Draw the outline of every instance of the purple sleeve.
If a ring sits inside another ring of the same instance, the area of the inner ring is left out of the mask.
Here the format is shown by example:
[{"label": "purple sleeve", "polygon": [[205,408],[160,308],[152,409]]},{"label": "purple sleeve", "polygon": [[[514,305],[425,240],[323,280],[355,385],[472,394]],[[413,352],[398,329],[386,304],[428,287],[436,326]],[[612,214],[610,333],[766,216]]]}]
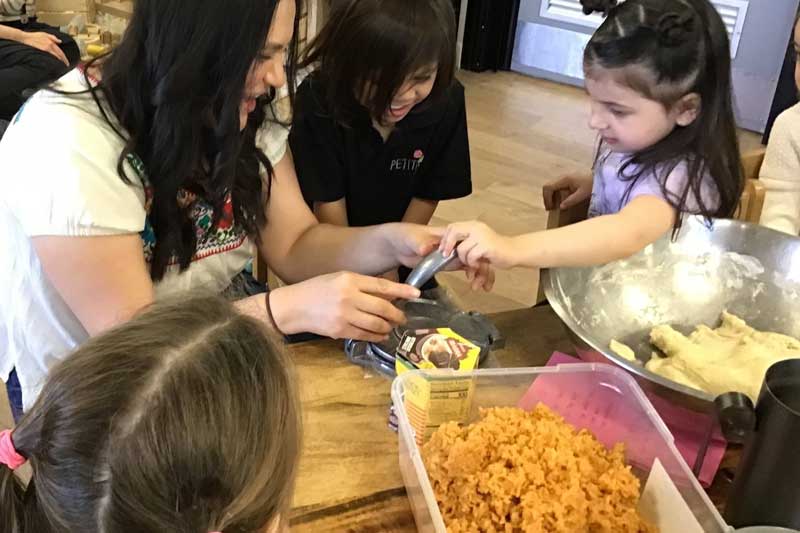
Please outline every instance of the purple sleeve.
[{"label": "purple sleeve", "polygon": [[[679,163],[667,177],[663,189],[654,174],[643,176],[630,192],[628,203],[638,196],[655,196],[663,199],[672,205],[678,205],[688,185],[688,175],[686,163]],[[700,190],[703,205],[710,211],[715,211],[719,202],[716,186],[710,176],[706,175],[703,180]],[[682,211],[683,213],[697,214],[701,213],[701,206],[696,194],[689,189]]]}]

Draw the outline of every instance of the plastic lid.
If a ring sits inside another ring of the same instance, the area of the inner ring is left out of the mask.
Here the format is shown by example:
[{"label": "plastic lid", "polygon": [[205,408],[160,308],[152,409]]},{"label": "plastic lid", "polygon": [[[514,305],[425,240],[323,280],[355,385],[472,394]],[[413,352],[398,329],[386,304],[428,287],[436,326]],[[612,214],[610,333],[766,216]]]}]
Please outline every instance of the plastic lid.
[{"label": "plastic lid", "polygon": [[788,529],[784,527],[768,526],[749,526],[741,529],[737,529],[735,533],[800,533],[795,529]]}]

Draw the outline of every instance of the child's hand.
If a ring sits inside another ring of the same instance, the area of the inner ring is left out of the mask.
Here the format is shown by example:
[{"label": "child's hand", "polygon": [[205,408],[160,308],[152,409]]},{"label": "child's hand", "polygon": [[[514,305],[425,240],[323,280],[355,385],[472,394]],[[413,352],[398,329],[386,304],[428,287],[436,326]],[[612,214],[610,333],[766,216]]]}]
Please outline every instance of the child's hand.
[{"label": "child's hand", "polygon": [[[543,188],[543,193],[545,208],[549,211],[556,209],[567,209],[579,204],[591,196],[593,184],[593,179],[591,175],[567,175],[547,184]],[[565,189],[569,194],[559,205],[556,205],[558,197],[556,193]]]},{"label": "child's hand", "polygon": [[476,267],[472,267],[463,263],[459,259],[449,263],[444,269],[444,271],[454,272],[457,271],[464,271],[471,288],[474,291],[483,290],[488,293],[493,289],[495,281],[495,274],[494,270],[488,262],[483,261]]},{"label": "child's hand", "polygon": [[495,281],[495,273],[489,262],[483,261],[475,268],[466,265],[464,269],[466,273],[467,280],[470,282],[471,290],[475,291],[482,290],[489,292],[493,289]]},{"label": "child's hand", "polygon": [[504,269],[511,268],[517,264],[516,254],[510,238],[498,234],[484,223],[476,221],[450,224],[446,231],[439,248],[446,255],[456,248],[460,262],[473,269],[478,269],[482,263],[488,263],[493,267]]}]

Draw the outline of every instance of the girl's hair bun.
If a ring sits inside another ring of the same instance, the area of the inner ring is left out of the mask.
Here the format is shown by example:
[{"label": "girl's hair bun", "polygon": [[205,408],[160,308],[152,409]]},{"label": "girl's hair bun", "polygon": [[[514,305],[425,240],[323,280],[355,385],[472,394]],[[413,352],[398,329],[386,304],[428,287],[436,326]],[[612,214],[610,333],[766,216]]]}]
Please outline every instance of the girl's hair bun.
[{"label": "girl's hair bun", "polygon": [[606,14],[617,5],[618,1],[616,0],[580,0],[583,7],[584,14],[589,15],[595,12]]}]

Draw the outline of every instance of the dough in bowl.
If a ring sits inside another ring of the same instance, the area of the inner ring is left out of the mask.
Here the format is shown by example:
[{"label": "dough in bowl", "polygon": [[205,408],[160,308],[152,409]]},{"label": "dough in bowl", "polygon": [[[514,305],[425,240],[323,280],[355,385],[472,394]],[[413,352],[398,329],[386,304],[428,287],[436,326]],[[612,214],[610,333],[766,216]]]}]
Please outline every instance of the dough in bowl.
[{"label": "dough in bowl", "polygon": [[[781,334],[758,331],[747,325],[745,321],[730,313],[722,312],[722,325],[715,329],[699,324],[688,338],[668,325],[656,326],[651,332],[649,340],[667,356],[662,358],[655,354],[645,366],[650,371],[676,382],[711,394],[715,396],[728,392],[741,392],[746,394],[755,402],[758,397],[765,373],[772,364],[787,359],[800,358],[800,340]],[[628,346],[613,340],[610,349],[618,355],[628,358],[632,352]]]}]

